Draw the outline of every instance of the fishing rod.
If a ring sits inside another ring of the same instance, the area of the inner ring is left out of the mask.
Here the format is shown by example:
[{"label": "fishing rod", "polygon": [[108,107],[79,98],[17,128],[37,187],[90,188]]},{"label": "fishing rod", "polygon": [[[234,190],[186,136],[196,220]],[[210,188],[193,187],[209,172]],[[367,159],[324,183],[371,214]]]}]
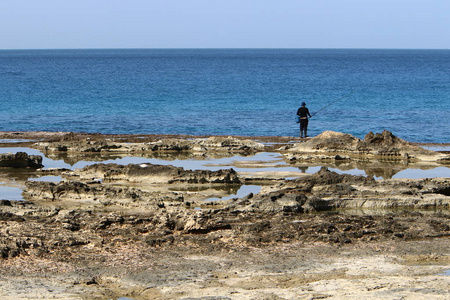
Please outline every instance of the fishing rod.
[{"label": "fishing rod", "polygon": [[348,97],[354,93],[354,91],[352,91],[348,94],[347,94],[332,102],[323,107],[313,114],[312,113],[311,118],[315,115],[329,106],[343,99]]}]

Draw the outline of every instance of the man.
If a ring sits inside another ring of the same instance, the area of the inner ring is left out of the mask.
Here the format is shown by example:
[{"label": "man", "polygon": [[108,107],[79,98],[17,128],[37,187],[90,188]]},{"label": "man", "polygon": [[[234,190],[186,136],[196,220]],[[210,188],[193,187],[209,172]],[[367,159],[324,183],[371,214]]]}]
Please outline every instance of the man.
[{"label": "man", "polygon": [[308,116],[311,117],[311,114],[310,114],[305,102],[302,102],[301,105],[302,106],[298,109],[297,114],[299,116],[300,120],[300,136],[301,138],[305,137],[306,138],[307,136]]}]

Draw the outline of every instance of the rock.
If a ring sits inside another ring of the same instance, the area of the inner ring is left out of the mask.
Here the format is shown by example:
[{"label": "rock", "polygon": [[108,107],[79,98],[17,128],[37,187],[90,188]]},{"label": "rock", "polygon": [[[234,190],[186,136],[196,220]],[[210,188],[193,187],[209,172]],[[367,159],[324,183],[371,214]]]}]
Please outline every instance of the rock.
[{"label": "rock", "polygon": [[[234,171],[208,172],[147,164],[123,166],[100,165],[75,171],[59,169],[38,171],[39,175],[60,174],[67,181],[56,183],[15,181],[28,187],[22,196],[29,201],[0,200],[0,298],[11,299],[117,299],[121,298],[140,299],[245,299],[317,298],[438,298],[447,299],[449,278],[441,273],[447,269],[450,229],[449,216],[450,178],[376,180],[371,177],[338,174],[325,168],[314,174],[304,174],[298,180],[254,181],[264,185],[259,193],[229,200],[205,201],[205,190],[213,191],[213,195],[224,193],[233,194],[239,185],[232,185],[238,177]],[[328,138],[342,136],[333,142],[335,152],[301,152],[307,161],[303,166],[332,166],[339,163],[349,169],[361,169],[364,162],[376,156],[380,158],[373,167],[374,176],[388,165],[411,167],[410,160],[434,158],[411,150],[404,154],[396,154],[409,147],[388,133],[370,134],[363,140],[357,141],[349,154],[337,151],[355,143],[353,137],[329,134]],[[209,158],[216,152],[226,157],[235,151],[246,152],[258,147],[223,137],[207,139],[188,139],[186,143],[163,141],[158,137],[145,139],[147,143],[119,144],[99,138],[96,142],[75,134],[67,134],[57,141],[61,149],[70,152],[78,140],[88,151],[99,151],[96,160],[102,152],[139,151],[158,145],[155,156],[173,155],[162,151],[177,151],[177,160],[206,151]],[[30,174],[29,169],[4,173],[10,179],[21,173]],[[193,147],[183,151],[183,145]],[[348,144],[338,145],[344,139]]]},{"label": "rock", "polygon": [[344,153],[349,152],[353,152],[356,148],[360,140],[357,138],[349,134],[342,133],[330,131],[325,131],[319,135],[310,139],[305,142],[297,144],[290,151],[320,152],[327,152],[331,153],[336,152],[340,152]]},{"label": "rock", "polygon": [[415,156],[420,155],[430,155],[437,154],[432,151],[426,150],[418,146],[416,146],[393,135],[391,132],[385,130],[381,133],[374,134],[371,132],[368,133],[362,141],[358,141],[357,150],[365,154],[370,154],[376,156],[392,157],[393,158],[401,157],[404,159],[409,159]]},{"label": "rock", "polygon": [[104,139],[96,140],[85,139],[81,140],[74,139],[70,136],[54,142],[41,142],[33,144],[36,148],[51,152],[69,152],[92,153],[104,152],[125,153],[136,153],[174,151],[188,151],[195,152],[218,151],[244,152],[264,150],[264,145],[260,143],[250,140],[243,140],[231,137],[212,137],[205,139],[201,138],[193,139],[171,139],[173,138],[162,139],[155,142],[139,143],[122,143]]},{"label": "rock", "polygon": [[37,170],[37,173],[43,176],[53,176],[60,175],[66,173],[70,173],[71,171],[70,169],[64,168],[50,168],[46,169],[41,169]]},{"label": "rock", "polygon": [[446,158],[442,158],[438,160],[438,163],[445,164],[450,164],[450,157],[444,157]]},{"label": "rock", "polygon": [[273,191],[258,194],[251,198],[247,198],[243,201],[238,201],[234,203],[233,209],[238,211],[267,212],[296,212],[327,211],[340,208],[365,208],[390,209],[394,208],[413,209],[448,208],[450,204],[450,178],[439,178],[415,180],[385,180],[377,181],[370,177],[358,176],[345,174],[341,175],[323,168],[318,172],[312,175],[288,181],[275,187]]},{"label": "rock", "polygon": [[102,206],[120,205],[126,207],[143,207],[158,210],[162,203],[166,203],[177,206],[182,206],[183,202],[183,197],[173,193],[151,192],[143,191],[139,189],[130,187],[118,187],[99,184],[91,184],[75,181],[68,181],[57,183],[50,182],[28,181],[24,193],[25,197],[31,199],[38,201],[74,201],[79,203],[92,204],[96,204]]},{"label": "rock", "polygon": [[231,151],[251,151],[262,150],[264,149],[264,145],[260,143],[250,140],[241,140],[236,138],[230,137],[211,137],[207,139],[194,139],[194,143],[202,146],[206,149],[212,149],[219,150],[221,149]]},{"label": "rock", "polygon": [[322,160],[342,160],[375,158],[387,160],[403,160],[434,161],[446,163],[447,156],[433,151],[427,150],[394,136],[391,132],[385,130],[381,133],[374,134],[370,131],[363,140],[348,134],[330,131],[326,131],[321,134],[307,141],[295,145],[291,148],[286,150],[285,156],[291,161]]},{"label": "rock", "polygon": [[78,176],[83,180],[95,178],[107,181],[119,181],[119,180],[131,182],[166,183],[172,184],[175,183],[202,184],[212,184],[216,183],[223,184],[240,184],[241,182],[238,175],[233,169],[213,171],[207,170],[185,170],[184,168],[167,165],[157,165],[149,163],[122,165],[112,164],[96,164],[84,167],[84,168],[75,170],[74,174]]},{"label": "rock", "polygon": [[193,146],[192,142],[186,140],[180,139],[164,139],[155,143],[151,143],[147,145],[151,151],[185,151],[192,150]]},{"label": "rock", "polygon": [[10,153],[4,154],[0,154],[0,167],[7,168],[30,168],[37,169],[43,167],[42,162],[42,156],[34,155],[29,155],[24,152],[17,152],[16,154]]}]

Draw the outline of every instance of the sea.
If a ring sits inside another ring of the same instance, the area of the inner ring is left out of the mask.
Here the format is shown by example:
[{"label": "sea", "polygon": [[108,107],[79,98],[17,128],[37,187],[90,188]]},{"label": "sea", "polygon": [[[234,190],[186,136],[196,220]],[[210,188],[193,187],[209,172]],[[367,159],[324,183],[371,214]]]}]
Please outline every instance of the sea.
[{"label": "sea", "polygon": [[0,131],[54,131],[114,134],[159,134],[269,136],[299,136],[299,126],[295,121],[296,111],[304,101],[313,116],[310,120],[308,134],[314,136],[328,130],[348,133],[360,138],[371,132],[391,131],[394,135],[411,142],[434,143],[450,143],[450,50],[334,49],[77,49],[73,50],[0,50],[0,98],[1,108]]}]

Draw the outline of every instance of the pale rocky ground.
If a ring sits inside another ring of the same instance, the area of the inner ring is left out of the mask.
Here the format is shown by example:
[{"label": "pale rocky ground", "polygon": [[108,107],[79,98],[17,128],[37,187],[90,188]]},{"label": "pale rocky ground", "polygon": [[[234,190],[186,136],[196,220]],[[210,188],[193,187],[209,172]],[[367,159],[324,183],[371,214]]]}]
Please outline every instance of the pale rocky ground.
[{"label": "pale rocky ground", "polygon": [[[404,180],[392,179],[375,180],[361,176],[340,175],[324,170],[314,174],[270,172],[194,172],[168,167],[155,167],[148,165],[98,165],[76,170],[37,171],[30,169],[4,170],[5,182],[25,187],[24,202],[4,200],[0,202],[0,299],[151,299],[450,299],[450,211],[450,178]],[[302,141],[288,137],[255,139],[223,137],[108,136],[59,133],[2,133],[1,139],[30,139],[19,143],[4,143],[3,147],[17,145],[46,149],[48,157],[64,151],[66,160],[89,159],[88,151],[123,153],[150,152],[161,157],[176,150],[178,157],[219,156],[277,150],[293,166],[351,164],[365,163],[369,171],[378,176],[413,166],[448,166],[448,153],[432,153],[418,149],[388,134],[370,135],[363,141],[352,138],[344,146],[334,143],[341,134],[327,133],[320,139]],[[218,187],[226,185],[231,189],[242,184],[262,184],[260,194],[225,201],[204,203],[204,199],[220,195]],[[62,175],[63,183],[27,182],[27,174],[40,174]],[[233,166],[277,166],[278,162],[250,161],[241,160]],[[294,180],[283,180],[286,176],[299,178]]]},{"label": "pale rocky ground", "polygon": [[63,261],[34,257],[20,257],[4,261],[0,281],[1,299],[113,299],[121,297],[136,299],[357,299],[448,299],[450,287],[450,277],[440,274],[449,267],[448,239],[419,241],[390,241],[339,246],[322,243],[304,243],[299,242],[255,248],[239,247],[215,251],[209,251],[200,247],[176,247],[149,249],[129,245],[116,248],[97,256],[97,261],[83,262]]}]

